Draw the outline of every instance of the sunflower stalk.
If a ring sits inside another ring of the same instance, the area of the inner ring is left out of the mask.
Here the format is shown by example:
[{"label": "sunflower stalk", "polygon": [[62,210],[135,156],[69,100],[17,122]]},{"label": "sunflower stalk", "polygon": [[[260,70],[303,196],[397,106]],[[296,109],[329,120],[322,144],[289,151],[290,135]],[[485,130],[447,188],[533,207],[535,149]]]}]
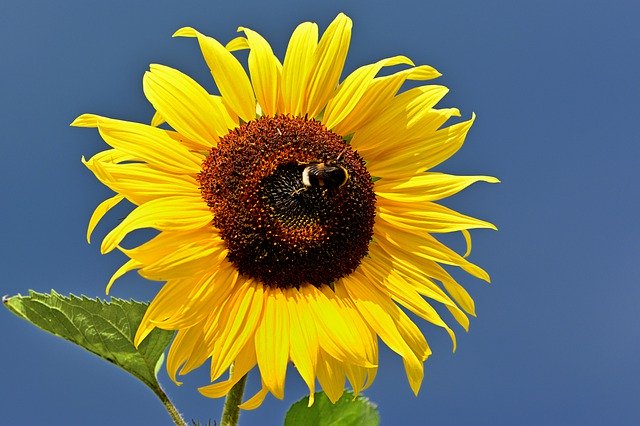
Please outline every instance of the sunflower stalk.
[{"label": "sunflower stalk", "polygon": [[240,406],[242,399],[247,377],[245,374],[230,390],[226,397],[222,415],[220,425],[223,426],[236,426],[238,423]]},{"label": "sunflower stalk", "polygon": [[163,390],[160,386],[153,389],[153,390],[159,398],[176,426],[187,426],[186,422],[181,416],[177,408],[173,404],[168,396]]}]

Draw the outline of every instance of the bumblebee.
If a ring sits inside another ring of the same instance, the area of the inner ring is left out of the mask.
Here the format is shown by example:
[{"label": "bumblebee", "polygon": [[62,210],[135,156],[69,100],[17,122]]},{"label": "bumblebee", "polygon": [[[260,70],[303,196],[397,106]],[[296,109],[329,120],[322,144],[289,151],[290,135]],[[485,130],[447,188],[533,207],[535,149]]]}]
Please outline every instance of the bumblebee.
[{"label": "bumblebee", "polygon": [[291,195],[296,195],[310,188],[321,188],[324,192],[337,189],[345,185],[349,178],[349,174],[346,168],[338,163],[341,153],[336,159],[322,162],[298,163],[302,166],[306,166],[302,170],[301,180],[304,186],[294,191]]},{"label": "bumblebee", "polygon": [[303,184],[306,188],[313,187],[318,187],[330,190],[340,188],[348,181],[349,175],[346,168],[332,161],[330,162],[312,163],[306,166],[302,172],[302,180]]}]

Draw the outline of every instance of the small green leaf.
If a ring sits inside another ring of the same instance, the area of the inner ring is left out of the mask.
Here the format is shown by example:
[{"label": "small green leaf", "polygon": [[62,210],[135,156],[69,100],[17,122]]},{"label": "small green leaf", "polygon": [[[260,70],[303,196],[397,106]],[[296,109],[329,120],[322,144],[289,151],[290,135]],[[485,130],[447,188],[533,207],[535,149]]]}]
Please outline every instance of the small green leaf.
[{"label": "small green leaf", "polygon": [[311,426],[376,426],[380,424],[380,419],[376,405],[369,401],[366,397],[360,396],[355,397],[352,391],[345,391],[341,398],[333,405],[323,391],[315,393],[315,400],[312,406],[308,408],[308,396],[293,404],[286,414],[284,426],[296,426],[300,425]]},{"label": "small green leaf", "polygon": [[174,332],[156,329],[136,348],[132,342],[148,304],[114,298],[108,302],[98,299],[92,299],[72,295],[65,297],[52,290],[50,295],[31,291],[28,296],[3,297],[4,305],[16,315],[53,334],[72,342],[122,368],[142,381],[156,392],[160,387],[157,381],[157,372],[164,358],[164,352],[172,337]]}]

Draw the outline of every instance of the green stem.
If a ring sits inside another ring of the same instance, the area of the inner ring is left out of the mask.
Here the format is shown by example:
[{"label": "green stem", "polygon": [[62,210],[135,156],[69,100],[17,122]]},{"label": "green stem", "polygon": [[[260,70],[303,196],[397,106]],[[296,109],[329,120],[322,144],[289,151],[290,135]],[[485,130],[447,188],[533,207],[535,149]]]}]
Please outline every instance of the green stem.
[{"label": "green stem", "polygon": [[162,388],[158,384],[157,388],[154,388],[154,391],[161,401],[176,426],[187,426],[187,424],[169,398]]},{"label": "green stem", "polygon": [[235,426],[238,424],[239,412],[239,406],[241,403],[247,376],[246,374],[234,385],[227,395],[220,424],[220,426]]}]

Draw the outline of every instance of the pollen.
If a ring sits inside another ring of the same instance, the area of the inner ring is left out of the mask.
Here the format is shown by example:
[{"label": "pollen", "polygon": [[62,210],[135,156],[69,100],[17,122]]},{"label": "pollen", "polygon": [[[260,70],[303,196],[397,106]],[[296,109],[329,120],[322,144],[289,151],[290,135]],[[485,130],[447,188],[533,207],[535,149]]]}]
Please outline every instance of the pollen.
[{"label": "pollen", "polygon": [[[341,136],[326,129],[320,122],[302,117],[279,116],[263,117],[245,124],[223,137],[204,160],[198,179],[203,197],[213,214],[213,225],[218,229],[228,249],[228,258],[241,273],[259,280],[267,285],[283,288],[298,287],[306,283],[317,286],[328,285],[354,271],[367,253],[373,233],[376,200],[370,175],[361,156],[350,147]],[[348,179],[344,185],[334,188],[304,185],[302,175],[307,164],[335,163],[348,171]]]}]

